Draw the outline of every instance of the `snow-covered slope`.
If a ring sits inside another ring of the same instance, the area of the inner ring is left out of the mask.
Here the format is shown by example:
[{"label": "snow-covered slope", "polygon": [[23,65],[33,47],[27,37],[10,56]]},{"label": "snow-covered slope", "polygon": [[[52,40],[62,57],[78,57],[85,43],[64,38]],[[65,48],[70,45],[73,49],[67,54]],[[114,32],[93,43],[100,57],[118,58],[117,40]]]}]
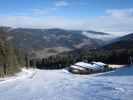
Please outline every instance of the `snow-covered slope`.
[{"label": "snow-covered slope", "polygon": [[111,72],[103,74],[93,75],[75,75],[67,72],[63,70],[37,70],[36,74],[32,77],[27,77],[20,79],[12,81],[7,82],[0,84],[0,100],[132,100],[133,96],[133,68],[129,67],[130,68],[124,68]]}]

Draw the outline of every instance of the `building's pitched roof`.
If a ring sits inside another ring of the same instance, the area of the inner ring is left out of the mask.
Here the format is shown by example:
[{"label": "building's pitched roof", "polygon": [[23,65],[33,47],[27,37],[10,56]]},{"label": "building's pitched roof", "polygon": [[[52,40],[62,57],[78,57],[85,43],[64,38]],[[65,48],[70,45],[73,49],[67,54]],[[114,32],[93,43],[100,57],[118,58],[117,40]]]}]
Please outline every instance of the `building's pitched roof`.
[{"label": "building's pitched roof", "polygon": [[93,62],[91,63],[96,64],[100,66],[106,66],[106,64],[102,62]]},{"label": "building's pitched roof", "polygon": [[87,63],[83,62],[79,62],[75,63],[72,67],[76,67],[74,68],[80,67],[92,69],[99,69],[103,68],[103,65],[101,66],[94,63],[94,64]]}]

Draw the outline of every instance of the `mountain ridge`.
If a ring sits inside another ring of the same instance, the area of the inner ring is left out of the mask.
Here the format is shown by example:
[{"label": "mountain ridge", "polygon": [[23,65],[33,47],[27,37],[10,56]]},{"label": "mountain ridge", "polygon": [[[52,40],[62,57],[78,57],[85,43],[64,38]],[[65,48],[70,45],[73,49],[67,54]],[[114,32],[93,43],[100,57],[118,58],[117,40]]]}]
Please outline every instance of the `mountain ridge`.
[{"label": "mountain ridge", "polygon": [[53,52],[51,53],[56,55],[56,54],[69,51],[86,47],[87,49],[91,49],[96,48],[104,44],[105,43],[102,39],[93,37],[92,33],[97,35],[97,34],[101,35],[101,38],[104,35],[108,36],[109,35],[108,33],[104,33],[100,32],[90,31],[91,37],[89,37],[83,34],[84,31],[80,30],[68,30],[56,28],[47,29],[43,29],[25,28],[14,28],[8,27],[4,29],[8,32],[8,37],[7,39],[8,41],[13,43],[17,48],[20,48],[24,50],[25,51],[30,53],[30,55],[37,55],[39,58],[39,55],[43,55],[44,58],[45,56],[45,55],[49,53],[49,50],[53,49],[54,53]]},{"label": "mountain ridge", "polygon": [[104,46],[103,45],[103,49],[132,49],[133,47],[133,33],[130,33],[130,34],[123,36],[120,37],[114,40],[110,43]]}]

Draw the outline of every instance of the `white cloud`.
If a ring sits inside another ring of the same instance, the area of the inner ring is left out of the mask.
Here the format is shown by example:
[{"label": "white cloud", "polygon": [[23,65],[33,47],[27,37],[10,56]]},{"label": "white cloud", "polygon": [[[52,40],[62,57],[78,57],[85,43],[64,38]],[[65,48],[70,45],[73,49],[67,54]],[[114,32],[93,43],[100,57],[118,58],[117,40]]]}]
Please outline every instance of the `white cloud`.
[{"label": "white cloud", "polygon": [[133,9],[131,8],[129,9],[114,9],[108,10],[106,11],[106,15],[104,16],[100,16],[92,19],[85,22],[84,21],[84,25],[86,28],[89,27],[89,29],[100,31],[109,32],[116,35],[121,35],[131,33],[133,33]]},{"label": "white cloud", "polygon": [[43,10],[37,9],[33,11],[36,12],[40,14],[39,16],[29,16],[25,15],[13,16],[0,16],[0,25],[8,26],[21,27],[26,27],[43,28],[56,28],[54,27],[58,28],[73,29],[90,30],[94,30],[98,31],[109,32],[113,34],[122,35],[126,33],[132,33],[133,31],[133,17],[132,13],[133,13],[132,9],[124,9],[118,10],[120,9],[107,10],[105,16],[99,16],[92,19],[86,18],[76,19],[76,16],[74,19],[72,18],[63,17],[59,16],[49,16],[50,14],[47,15],[43,14],[47,11]]},{"label": "white cloud", "polygon": [[15,15],[22,16],[46,16],[51,14],[57,11],[59,9],[55,7],[50,7],[52,8],[39,8],[27,9],[27,11],[23,12],[19,12],[15,13]]},{"label": "white cloud", "polygon": [[36,18],[38,17],[23,16],[1,16],[0,18],[0,22],[2,26],[6,26],[21,27],[36,28],[69,28],[74,29],[78,28],[76,29],[80,28],[77,26],[80,26],[81,22],[80,22],[76,20],[74,21],[75,20],[70,20],[63,18],[65,17],[55,16],[45,16],[45,19],[44,17],[40,17]]},{"label": "white cloud", "polygon": [[45,9],[41,9],[37,8],[36,9],[32,9],[31,12],[32,14],[41,15],[39,14],[43,15],[48,13],[49,12]]},{"label": "white cloud", "polygon": [[131,9],[113,9],[105,11],[111,16],[114,17],[133,17],[133,8],[129,8]]},{"label": "white cloud", "polygon": [[67,3],[69,2],[67,2],[63,0],[59,1],[58,0],[55,4],[56,7],[62,7],[70,5]]}]

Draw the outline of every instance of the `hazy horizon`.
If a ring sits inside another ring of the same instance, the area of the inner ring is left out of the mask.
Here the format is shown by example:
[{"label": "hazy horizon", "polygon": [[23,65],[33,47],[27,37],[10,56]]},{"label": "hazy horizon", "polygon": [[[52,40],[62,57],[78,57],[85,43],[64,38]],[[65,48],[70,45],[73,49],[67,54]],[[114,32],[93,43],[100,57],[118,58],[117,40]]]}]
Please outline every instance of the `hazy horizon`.
[{"label": "hazy horizon", "polygon": [[25,28],[59,28],[66,29],[87,30],[91,30],[105,32],[117,35],[132,33],[133,31],[132,26],[133,28],[133,6],[132,8],[133,1],[129,0],[122,0],[124,1],[116,0],[109,0],[111,1],[103,0],[102,1],[96,0],[44,0],[46,1],[38,0],[22,0],[24,1],[16,0],[12,0],[14,1],[9,0],[5,0],[0,2],[0,26],[20,27]]}]

